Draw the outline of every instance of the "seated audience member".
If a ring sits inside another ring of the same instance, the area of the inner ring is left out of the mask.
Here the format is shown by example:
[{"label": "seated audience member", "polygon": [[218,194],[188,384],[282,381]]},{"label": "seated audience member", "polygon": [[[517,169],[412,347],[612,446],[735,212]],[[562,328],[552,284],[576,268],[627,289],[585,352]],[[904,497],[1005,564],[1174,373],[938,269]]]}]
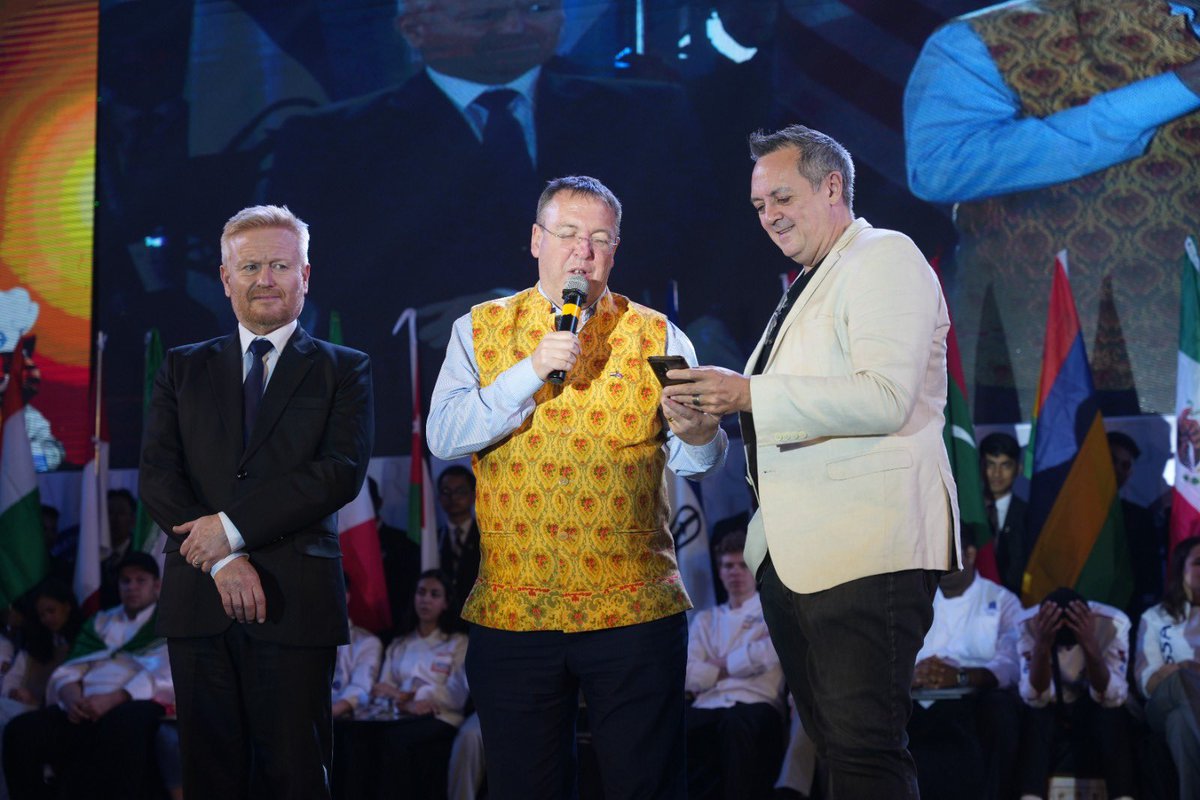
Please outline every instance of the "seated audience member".
[{"label": "seated audience member", "polygon": [[[979,576],[976,570],[977,547],[967,539],[971,535],[965,527],[961,539],[962,570],[944,575],[933,600],[934,618],[915,663],[913,682],[917,703],[908,724],[909,748],[916,762],[921,796],[927,800],[939,798],[1011,798],[1021,707],[1015,691],[1019,670],[1016,647],[1017,624],[1023,610],[1017,597],[1005,588]],[[962,690],[962,698],[922,699],[920,690],[947,690]]]},{"label": "seated audience member", "polygon": [[351,745],[355,766],[349,770],[349,798],[440,797],[445,790],[449,756],[455,733],[463,721],[468,692],[463,667],[467,644],[467,635],[456,631],[459,626],[448,579],[441,570],[428,570],[420,574],[409,616],[387,649],[378,681],[370,692],[376,703],[392,708],[392,721],[354,727]]},{"label": "seated audience member", "polygon": [[440,564],[450,581],[452,592],[459,605],[452,610],[458,613],[474,585],[479,573],[481,553],[480,534],[475,512],[476,496],[476,477],[469,468],[459,465],[451,465],[441,472],[437,481],[439,502],[447,519],[447,525],[438,528]]},{"label": "seated audience member", "polygon": [[728,603],[696,612],[690,624],[685,690],[696,698],[686,710],[689,798],[758,798],[770,793],[772,779],[778,772],[783,746],[784,680],[779,658],[770,640],[754,580],[744,560],[745,531],[729,533],[717,543],[718,575],[728,595]]},{"label": "seated audience member", "polygon": [[449,762],[447,792],[448,800],[475,800],[479,797],[484,785],[486,776],[486,765],[481,728],[478,715],[473,713],[463,723],[456,734],[452,748]]},{"label": "seated audience member", "polygon": [[[153,557],[140,551],[128,554],[117,570],[121,604],[91,617],[77,636],[67,660],[51,674],[47,686],[47,708],[18,716],[8,724],[3,741],[3,765],[13,798],[84,797],[116,797],[134,799],[152,797],[157,780],[154,765],[154,737],[166,703],[173,703],[174,696],[165,643],[154,631],[159,584],[159,568]],[[56,789],[45,782],[45,767],[49,765],[58,780]]]},{"label": "seated audience member", "polygon": [[1104,776],[1110,800],[1133,797],[1133,770],[1126,712],[1122,707],[1128,695],[1127,683],[1129,620],[1122,611],[1098,602],[1088,602],[1074,590],[1063,587],[1050,592],[1039,606],[1025,610],[1020,617],[1018,648],[1021,666],[1019,692],[1026,705],[1020,741],[1019,774],[1021,798],[1044,798],[1056,753],[1066,744],[1074,760],[1076,772],[1087,771],[1085,761],[1096,761]]},{"label": "seated audience member", "polygon": [[[349,643],[338,646],[332,685],[332,714],[335,719],[353,716],[355,709],[368,703],[371,692],[378,679],[383,650],[381,640],[366,629],[351,623]],[[345,574],[344,578],[347,589],[347,604],[349,599],[350,576]]]},{"label": "seated audience member", "polygon": [[[65,661],[71,646],[83,623],[82,615],[71,588],[54,578],[47,578],[27,594],[32,610],[23,616],[20,644],[0,682],[0,737],[8,721],[15,717],[41,707],[44,701],[47,681],[56,668]],[[9,796],[0,770],[0,800],[6,800]]]},{"label": "seated audience member", "polygon": [[1195,602],[1200,590],[1200,537],[1191,537],[1175,545],[1168,567],[1167,586],[1163,602],[1146,610],[1140,621],[1134,679],[1147,700],[1146,715],[1150,727],[1165,738],[1178,772],[1180,799],[1200,798],[1200,662],[1196,659],[1200,648],[1200,609]]},{"label": "seated audience member", "polygon": [[1011,491],[1021,470],[1020,448],[1015,438],[1005,433],[994,433],[987,436],[980,442],[979,449],[985,481],[988,520],[994,539],[996,564],[1002,583],[1009,591],[1019,595],[1025,567],[1032,548],[1026,528],[1028,505]]},{"label": "seated audience member", "polygon": [[[335,798],[345,797],[348,779],[354,760],[349,727],[357,709],[366,707],[370,700],[370,693],[378,679],[383,649],[380,639],[366,629],[356,625],[351,621],[349,643],[338,646],[332,683],[332,716],[334,720],[334,756],[331,780],[332,793]],[[351,581],[349,574],[344,574],[348,607]]]},{"label": "seated audience member", "polygon": [[[1165,520],[1160,521],[1150,509],[1123,497],[1121,501],[1124,528],[1134,580],[1133,595],[1126,609],[1135,625],[1143,612],[1163,597],[1163,573],[1166,560],[1167,540]],[[1141,452],[1135,440],[1123,431],[1109,431],[1107,437],[1119,493],[1128,482]]]}]

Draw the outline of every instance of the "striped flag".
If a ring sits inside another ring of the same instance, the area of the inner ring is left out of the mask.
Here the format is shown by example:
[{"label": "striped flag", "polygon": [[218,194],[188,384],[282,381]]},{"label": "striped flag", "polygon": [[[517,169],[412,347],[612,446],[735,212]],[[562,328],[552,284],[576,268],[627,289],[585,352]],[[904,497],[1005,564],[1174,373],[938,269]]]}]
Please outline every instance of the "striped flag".
[{"label": "striped flag", "polygon": [[[956,483],[961,526],[968,534],[965,538],[977,547],[976,568],[980,575],[999,584],[1002,583],[996,561],[995,542],[987,517],[983,494],[980,462],[955,327],[952,321],[947,340],[948,395],[945,410],[944,440]],[[935,257],[930,263],[941,280],[939,258]]]},{"label": "striped flag", "polygon": [[[392,629],[392,620],[374,506],[369,490],[369,485],[365,480],[358,495],[338,512],[338,527],[340,544],[343,556],[343,568],[349,579],[349,617],[357,624],[376,633]],[[343,344],[340,315],[337,311],[332,311],[330,320],[329,341],[335,344]]]},{"label": "striped flag", "polygon": [[[166,535],[152,519],[144,504],[138,500],[136,518],[131,538],[131,550],[148,552],[159,562],[160,573],[164,567],[165,555],[163,548],[167,540]],[[157,328],[151,328],[145,336],[143,403],[143,430],[149,413],[155,377],[164,358],[163,344]]]},{"label": "striped flag", "polygon": [[1181,263],[1181,298],[1179,348],[1177,360],[1176,415],[1177,430],[1175,476],[1170,523],[1170,548],[1184,539],[1200,534],[1200,413],[1196,412],[1200,398],[1200,274],[1200,260],[1194,238],[1190,237],[1185,242],[1185,255]]},{"label": "striped flag", "polygon": [[102,379],[103,357],[106,335],[98,332],[95,366],[92,384],[94,407],[94,428],[92,457],[82,470],[80,523],[73,588],[85,617],[100,611],[100,592],[102,576],[102,561],[111,554],[111,540],[107,507],[107,495],[109,484],[108,456],[109,452],[107,421],[102,402]]},{"label": "striped flag", "polygon": [[49,561],[42,535],[40,502],[32,452],[25,424],[23,389],[24,364],[22,342],[10,353],[11,363],[7,377],[0,376],[3,387],[3,404],[0,413],[0,605],[6,607],[38,582],[49,571]]},{"label": "striped flag", "polygon": [[413,413],[410,464],[410,488],[408,504],[408,536],[421,547],[421,570],[437,568],[440,564],[433,485],[425,452],[419,371],[417,323],[416,308],[409,308],[403,312],[393,328],[393,336],[407,323],[409,330],[409,347]]},{"label": "striped flag", "polygon": [[1023,578],[1022,600],[1027,606],[1040,602],[1048,592],[1061,586],[1071,587],[1087,598],[1123,608],[1132,592],[1132,575],[1114,469],[1086,354],[1077,313],[1067,277],[1067,253],[1062,250],[1055,261],[1043,359],[1031,431],[1032,467],[1029,525],[1037,538]]}]

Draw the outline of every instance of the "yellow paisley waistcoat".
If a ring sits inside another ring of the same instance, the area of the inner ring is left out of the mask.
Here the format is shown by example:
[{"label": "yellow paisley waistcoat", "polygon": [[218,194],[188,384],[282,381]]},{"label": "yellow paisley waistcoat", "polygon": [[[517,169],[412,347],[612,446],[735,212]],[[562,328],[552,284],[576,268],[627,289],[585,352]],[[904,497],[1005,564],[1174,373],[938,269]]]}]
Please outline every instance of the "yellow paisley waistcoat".
[{"label": "yellow paisley waistcoat", "polygon": [[[507,438],[475,455],[473,464],[478,483],[476,512],[481,535],[480,575],[466,602],[462,617],[472,622],[504,630],[558,630],[572,632],[610,628],[654,620],[690,608],[676,562],[663,477],[665,436],[658,410],[661,390],[644,358],[664,352],[667,322],[661,314],[610,292],[598,301],[594,314],[579,333],[582,354],[561,387],[546,382],[534,396],[535,412]],[[482,387],[532,353],[542,336],[554,328],[549,302],[534,288],[516,295],[476,306],[472,313],[474,351]]]}]

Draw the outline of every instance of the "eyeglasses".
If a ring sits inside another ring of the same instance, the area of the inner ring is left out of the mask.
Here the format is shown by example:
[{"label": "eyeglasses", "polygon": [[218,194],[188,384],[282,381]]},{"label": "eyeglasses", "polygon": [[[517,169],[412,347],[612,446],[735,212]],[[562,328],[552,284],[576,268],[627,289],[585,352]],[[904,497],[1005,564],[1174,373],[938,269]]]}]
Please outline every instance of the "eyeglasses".
[{"label": "eyeglasses", "polygon": [[557,239],[565,245],[572,246],[579,244],[590,244],[595,251],[606,253],[611,252],[619,243],[620,239],[611,240],[605,236],[597,236],[587,237],[575,234],[562,234],[554,232],[539,222],[534,223],[549,235]]}]

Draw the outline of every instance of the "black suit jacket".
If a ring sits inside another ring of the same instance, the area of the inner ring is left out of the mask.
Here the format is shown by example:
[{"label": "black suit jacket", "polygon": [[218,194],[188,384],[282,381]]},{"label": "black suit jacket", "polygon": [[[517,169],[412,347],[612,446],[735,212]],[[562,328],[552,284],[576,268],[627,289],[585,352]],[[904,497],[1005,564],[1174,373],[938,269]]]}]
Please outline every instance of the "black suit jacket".
[{"label": "black suit jacket", "polygon": [[1027,526],[1028,504],[1013,494],[1002,528],[998,533],[996,552],[997,566],[1003,585],[1020,597],[1024,571],[1031,553],[1033,543],[1029,541],[1029,535]]},{"label": "black suit jacket", "polygon": [[442,526],[439,531],[440,568],[447,574],[451,581],[455,596],[455,607],[460,613],[467,596],[473,587],[478,576],[480,564],[480,534],[477,522],[473,517],[461,553],[456,555],[450,541],[449,526]]},{"label": "black suit jacket", "polygon": [[[246,625],[251,636],[282,643],[301,645],[335,645],[348,642],[348,624],[335,512],[355,497],[363,482],[374,439],[370,361],[364,353],[316,340],[298,327],[284,348],[265,391],[257,421],[245,450],[242,444],[242,354],[237,334],[170,350],[156,377],[140,467],[140,494],[155,520],[166,531],[188,520],[223,510],[239,529],[262,582],[267,604],[267,623]],[[177,552],[184,538],[173,534],[168,542],[158,617],[158,632],[170,637],[215,636],[233,623],[225,614],[213,578],[186,563]]]},{"label": "black suit jacket", "polygon": [[[311,246],[311,262],[337,270],[340,281],[322,290],[322,299],[342,314],[345,342],[368,351],[394,347],[390,329],[404,308],[448,301],[437,318],[422,316],[424,386],[433,387],[452,323],[492,288],[527,286],[536,267],[529,248],[538,197],[549,178],[585,174],[599,178],[619,196],[624,208],[617,272],[622,293],[643,300],[664,296],[668,279],[691,277],[697,262],[688,255],[712,243],[707,241],[710,183],[703,178],[707,163],[688,143],[695,133],[687,100],[680,87],[648,82],[607,80],[566,75],[546,66],[538,80],[535,119],[537,162],[530,180],[500,185],[491,180],[488,157],[463,115],[423,71],[396,88],[341,103],[311,115],[292,117],[275,136],[274,159],[262,201],[286,205],[323,234]],[[377,375],[377,398],[395,417],[404,418],[410,402],[409,380],[404,370],[388,370]],[[383,452],[407,452],[408,428],[395,426],[379,440]],[[697,308],[699,299],[688,297],[689,307]]]}]

